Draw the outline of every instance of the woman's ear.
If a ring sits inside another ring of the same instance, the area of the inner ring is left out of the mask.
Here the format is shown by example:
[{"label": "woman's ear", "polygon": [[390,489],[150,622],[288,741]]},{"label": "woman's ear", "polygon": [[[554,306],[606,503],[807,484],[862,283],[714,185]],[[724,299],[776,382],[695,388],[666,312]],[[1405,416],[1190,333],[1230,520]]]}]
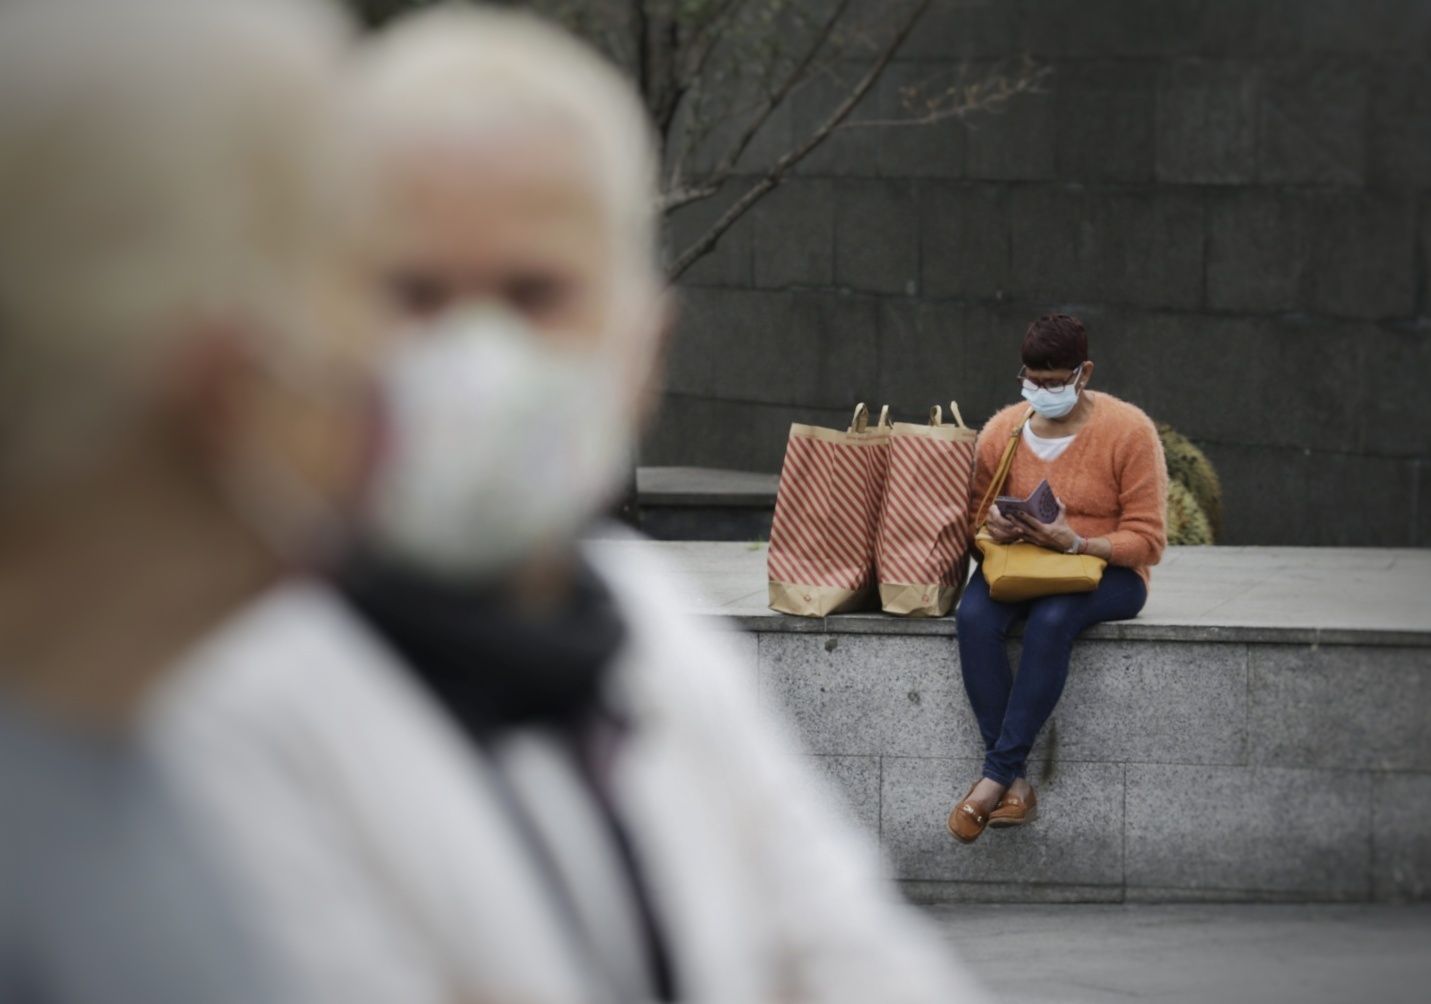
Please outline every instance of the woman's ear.
[{"label": "woman's ear", "polygon": [[157,383],[159,409],[169,427],[190,454],[206,466],[211,466],[226,450],[237,426],[242,424],[248,402],[252,399],[257,377],[250,339],[229,325],[204,324],[201,329],[176,340],[179,346],[159,372]]},{"label": "woman's ear", "polygon": [[1084,371],[1082,383],[1082,388],[1086,388],[1091,382],[1094,370],[1094,364],[1090,359],[1084,363]]},{"label": "woman's ear", "polygon": [[[331,353],[319,357],[278,356],[268,337],[236,326],[209,325],[186,340],[161,376],[161,405],[183,451],[222,489],[227,490],[236,474],[256,479],[279,472],[319,498],[345,506],[356,494],[371,458],[375,435],[375,404],[366,371],[349,373],[343,367],[350,364]],[[285,484],[258,486],[294,496]]]}]

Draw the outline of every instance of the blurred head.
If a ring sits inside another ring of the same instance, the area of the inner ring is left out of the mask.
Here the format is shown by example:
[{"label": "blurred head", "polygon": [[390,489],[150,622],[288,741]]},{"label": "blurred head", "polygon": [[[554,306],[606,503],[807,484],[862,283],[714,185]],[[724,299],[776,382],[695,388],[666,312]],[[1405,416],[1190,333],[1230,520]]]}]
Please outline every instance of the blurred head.
[{"label": "blurred head", "polygon": [[393,307],[405,320],[426,321],[475,301],[499,305],[524,319],[534,331],[557,342],[590,345],[607,338],[635,356],[648,351],[659,326],[649,319],[661,288],[655,260],[655,161],[653,135],[638,96],[618,72],[584,44],[533,16],[499,9],[453,5],[409,17],[376,41],[364,61],[359,96],[376,159],[387,243],[383,279]]},{"label": "blurred head", "polygon": [[70,489],[122,456],[161,454],[250,516],[282,518],[285,514],[256,512],[347,490],[358,450],[355,414],[361,379],[344,379],[344,363],[361,354],[352,317],[331,310],[356,303],[343,286],[345,239],[336,110],[344,26],[324,5],[293,0],[130,0],[120,7],[97,0],[23,0],[0,9],[0,352],[0,508]]},{"label": "blurred head", "polygon": [[655,145],[643,106],[632,87],[593,51],[556,28],[527,15],[495,9],[450,6],[409,17],[374,42],[363,63],[358,92],[364,129],[372,148],[383,234],[382,287],[406,342],[388,385],[390,435],[375,477],[372,530],[380,543],[423,565],[454,574],[494,573],[542,546],[566,539],[615,492],[631,457],[643,394],[651,377],[665,325],[662,288],[655,260]]},{"label": "blurred head", "polygon": [[1031,323],[1024,336],[1021,352],[1023,365],[1019,373],[1023,396],[1040,415],[1051,420],[1059,420],[1070,414],[1077,405],[1079,396],[1091,379],[1094,364],[1088,359],[1088,345],[1085,327],[1078,318],[1065,314],[1047,314]]}]

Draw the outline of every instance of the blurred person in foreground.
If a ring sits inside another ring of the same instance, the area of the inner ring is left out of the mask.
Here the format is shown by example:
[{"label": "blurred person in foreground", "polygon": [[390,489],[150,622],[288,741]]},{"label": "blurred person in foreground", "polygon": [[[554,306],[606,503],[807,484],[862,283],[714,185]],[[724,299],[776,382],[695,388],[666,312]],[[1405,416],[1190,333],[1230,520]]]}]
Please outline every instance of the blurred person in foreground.
[{"label": "blurred person in foreground", "polygon": [[211,649],[174,704],[172,755],[248,867],[314,1000],[563,1004],[673,1000],[735,1002],[964,1002],[983,998],[881,875],[875,855],[811,775],[796,746],[758,705],[753,678],[712,631],[681,607],[677,579],[653,557],[628,543],[583,544],[581,537],[623,484],[668,320],[662,282],[655,266],[654,145],[633,91],[589,50],[538,20],[497,10],[445,8],[403,21],[371,46],[356,83],[388,239],[383,275],[402,334],[385,381],[385,435],[370,488],[365,541],[341,578],[350,602],[403,659],[314,626],[344,617],[325,597],[286,613],[287,647]]},{"label": "blurred person in foreground", "polygon": [[190,1004],[289,1000],[281,972],[217,848],[183,811],[147,746],[148,703],[189,651],[285,574],[353,470],[356,393],[315,335],[335,262],[324,201],[337,182],[329,149],[346,32],[330,12],[296,2],[173,0],[15,2],[0,7],[0,1001]]}]

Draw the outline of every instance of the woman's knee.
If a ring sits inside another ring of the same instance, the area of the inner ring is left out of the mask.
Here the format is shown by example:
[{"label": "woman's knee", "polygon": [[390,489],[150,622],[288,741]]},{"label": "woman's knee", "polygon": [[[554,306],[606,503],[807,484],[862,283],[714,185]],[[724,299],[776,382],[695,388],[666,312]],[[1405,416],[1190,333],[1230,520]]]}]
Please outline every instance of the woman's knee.
[{"label": "woman's knee", "polygon": [[1034,603],[1030,611],[1024,631],[1025,646],[1030,639],[1058,643],[1070,642],[1083,628],[1079,597],[1057,595],[1044,598]]},{"label": "woman's knee", "polygon": [[1131,569],[1114,567],[1106,570],[1101,588],[1106,587],[1106,594],[1099,597],[1105,607],[1108,620],[1130,619],[1138,614],[1146,603],[1147,595],[1147,587],[1141,577]]},{"label": "woman's knee", "polygon": [[960,636],[964,636],[969,632],[977,632],[986,620],[985,612],[978,609],[979,604],[970,597],[966,595],[956,608],[955,615],[956,626]]},{"label": "woman's knee", "polygon": [[967,593],[957,608],[955,618],[958,635],[965,638],[976,637],[1003,637],[1005,633],[1003,623],[1005,619],[1002,613],[987,596],[976,593]]}]

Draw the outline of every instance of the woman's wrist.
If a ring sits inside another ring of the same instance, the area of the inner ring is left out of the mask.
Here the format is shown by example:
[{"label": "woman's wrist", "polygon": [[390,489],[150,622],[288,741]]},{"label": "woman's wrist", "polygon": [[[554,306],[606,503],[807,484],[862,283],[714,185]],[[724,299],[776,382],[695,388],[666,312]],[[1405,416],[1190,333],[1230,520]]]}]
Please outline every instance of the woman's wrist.
[{"label": "woman's wrist", "polygon": [[1106,537],[1090,538],[1083,538],[1081,553],[1100,558],[1106,561],[1111,558],[1112,550],[1111,545]]}]

